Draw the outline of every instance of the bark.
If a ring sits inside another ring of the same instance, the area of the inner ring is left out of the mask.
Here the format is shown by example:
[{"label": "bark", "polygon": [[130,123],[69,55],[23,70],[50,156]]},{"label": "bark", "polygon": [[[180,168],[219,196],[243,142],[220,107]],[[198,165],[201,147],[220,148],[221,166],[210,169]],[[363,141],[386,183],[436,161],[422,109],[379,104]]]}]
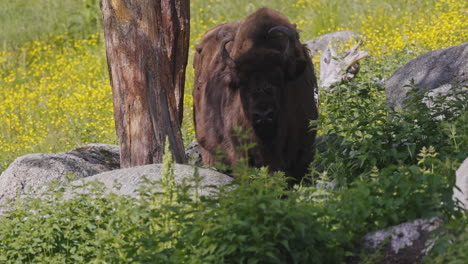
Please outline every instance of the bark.
[{"label": "bark", "polygon": [[167,57],[173,59],[169,61],[170,69],[173,74],[174,93],[177,106],[179,125],[182,125],[183,113],[183,99],[184,95],[185,73],[188,58],[189,40],[189,23],[190,7],[189,0],[175,1],[166,0],[161,2],[163,21],[162,32],[166,37]]},{"label": "bark", "polygon": [[188,53],[189,19],[189,0],[101,0],[107,57],[114,102],[114,113],[117,135],[119,140],[121,156],[121,168],[161,162],[164,150],[164,144],[166,135],[169,139],[172,153],[176,162],[183,164],[186,160],[180,127],[182,119],[182,110],[184,79]]}]

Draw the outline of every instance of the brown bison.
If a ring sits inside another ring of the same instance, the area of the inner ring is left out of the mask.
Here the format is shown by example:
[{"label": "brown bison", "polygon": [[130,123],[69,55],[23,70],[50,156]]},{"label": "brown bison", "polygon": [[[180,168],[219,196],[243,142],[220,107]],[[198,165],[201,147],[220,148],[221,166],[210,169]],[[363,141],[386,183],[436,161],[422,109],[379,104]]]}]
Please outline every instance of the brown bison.
[{"label": "brown bison", "polygon": [[[316,133],[310,126],[310,120],[317,120],[317,111],[313,92],[317,87],[317,81],[308,51],[299,41],[299,35],[297,30],[284,15],[274,10],[263,8],[250,15],[243,22],[220,25],[208,31],[197,46],[194,62],[195,73],[194,112],[196,135],[200,147],[203,165],[212,165],[219,157],[218,153],[222,151],[224,163],[231,166],[241,159],[247,158],[250,166],[267,166],[272,170],[281,170],[298,180],[303,177],[314,154],[313,145]],[[256,143],[247,153],[239,148],[243,144]],[[245,136],[239,136],[238,130],[244,131]]]}]

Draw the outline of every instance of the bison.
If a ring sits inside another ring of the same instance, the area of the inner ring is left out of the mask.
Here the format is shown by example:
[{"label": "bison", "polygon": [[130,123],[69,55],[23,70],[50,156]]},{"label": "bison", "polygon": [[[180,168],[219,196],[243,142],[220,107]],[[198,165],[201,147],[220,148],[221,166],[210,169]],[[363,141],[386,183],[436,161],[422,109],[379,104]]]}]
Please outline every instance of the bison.
[{"label": "bison", "polygon": [[[263,8],[247,17],[244,21],[217,26],[206,33],[196,47],[194,62],[195,75],[194,102],[194,120],[197,140],[199,144],[202,158],[202,164],[213,165],[221,151],[223,155],[222,162],[233,167],[241,159],[248,158],[249,165],[258,167],[267,166],[272,170],[280,170],[299,181],[303,178],[314,155],[313,143],[317,132],[309,127],[311,120],[316,120],[318,115],[313,92],[317,89],[317,82],[313,66],[307,48],[300,43],[298,30],[282,13],[271,9]],[[243,145],[254,143],[254,147],[250,148],[247,153],[239,148]],[[244,131],[244,136],[239,135],[238,130]]]}]

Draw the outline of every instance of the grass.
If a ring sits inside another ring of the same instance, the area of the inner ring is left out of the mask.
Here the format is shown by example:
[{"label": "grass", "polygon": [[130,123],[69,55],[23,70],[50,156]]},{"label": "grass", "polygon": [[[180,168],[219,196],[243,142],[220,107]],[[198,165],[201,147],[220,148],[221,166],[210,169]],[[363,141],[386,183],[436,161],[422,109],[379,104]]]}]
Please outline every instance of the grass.
[{"label": "grass", "polygon": [[99,4],[99,0],[63,0],[59,1],[43,0],[25,0],[11,1],[3,0],[0,6],[0,24],[3,28],[0,32],[0,43],[4,49],[16,49],[23,43],[35,40],[46,40],[47,37],[43,38],[48,34],[59,34],[70,33],[77,37],[86,37],[91,34],[101,31],[100,14],[96,12]]},{"label": "grass", "polygon": [[[308,40],[318,35],[338,30],[354,30],[364,34],[364,48],[372,54],[362,62],[360,74],[356,80],[339,86],[335,92],[321,95],[319,133],[336,139],[328,143],[328,150],[318,154],[308,177],[312,183],[337,183],[336,190],[324,190],[305,184],[286,191],[283,175],[240,166],[236,172],[240,179],[238,188],[212,199],[190,199],[186,188],[175,188],[170,171],[171,161],[166,158],[165,193],[158,193],[150,186],[142,191],[140,200],[113,196],[83,195],[68,201],[61,201],[61,191],[52,190],[48,201],[25,200],[17,204],[17,210],[6,217],[0,217],[0,262],[87,263],[149,263],[220,263],[266,261],[273,263],[338,263],[363,255],[356,247],[365,232],[418,218],[438,216],[448,221],[446,239],[436,245],[437,250],[428,262],[441,263],[464,263],[466,259],[466,219],[456,208],[451,198],[455,170],[468,154],[468,110],[466,94],[460,94],[449,112],[442,107],[431,113],[421,102],[421,94],[404,112],[392,112],[386,106],[383,88],[373,83],[374,78],[388,78],[395,69],[422,53],[462,43],[468,39],[468,3],[462,0],[392,1],[363,0],[343,1],[334,0],[258,1],[251,3],[246,0],[191,0],[191,19],[190,60],[193,56],[193,47],[206,30],[217,24],[241,19],[259,7],[267,6],[283,11],[302,31],[302,40]],[[113,123],[111,89],[109,85],[104,45],[100,26],[98,1],[94,0],[23,0],[4,3],[0,6],[1,42],[0,59],[0,172],[18,156],[33,152],[59,152],[92,142],[117,143]],[[184,142],[189,143],[194,137],[191,108],[192,101],[193,71],[190,61],[187,70],[184,123],[183,128]],[[461,237],[457,245],[451,246],[443,242],[457,236]],[[447,117],[443,120],[433,119],[438,113]]]}]

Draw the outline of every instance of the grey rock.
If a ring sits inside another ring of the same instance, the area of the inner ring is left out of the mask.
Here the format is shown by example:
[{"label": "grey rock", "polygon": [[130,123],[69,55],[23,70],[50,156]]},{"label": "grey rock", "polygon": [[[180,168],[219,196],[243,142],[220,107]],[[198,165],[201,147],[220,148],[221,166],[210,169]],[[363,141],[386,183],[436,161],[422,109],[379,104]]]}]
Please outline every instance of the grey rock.
[{"label": "grey rock", "polygon": [[431,249],[435,241],[430,236],[432,232],[442,226],[443,223],[441,219],[437,218],[433,218],[431,219],[419,219],[412,222],[405,223],[382,230],[369,233],[364,237],[364,245],[369,251],[374,252],[378,249],[381,259],[376,263],[420,263],[423,257],[427,255]]},{"label": "grey rock", "polygon": [[[145,183],[144,178],[145,177],[153,182],[161,180],[163,164],[152,164],[150,165],[146,165],[122,169],[106,172],[73,182],[72,185],[80,185],[94,181],[98,181],[104,184],[105,188],[109,191],[118,195],[128,195],[134,197],[138,197],[138,189]],[[213,170],[202,168],[198,168],[198,173],[201,178],[199,185],[201,187],[199,193],[202,197],[210,194],[217,189],[212,187],[221,187],[231,183],[233,178]],[[180,185],[185,182],[187,184],[191,186],[195,185],[194,180],[195,166],[179,164],[174,164],[174,176],[176,184]]]},{"label": "grey rock", "polygon": [[68,154],[74,155],[81,158],[85,160],[89,163],[94,165],[104,170],[112,170],[120,168],[120,149],[118,145],[97,143],[91,143],[71,150]]},{"label": "grey rock", "polygon": [[74,149],[70,152],[49,154],[30,154],[17,158],[0,176],[0,207],[9,201],[13,201],[20,195],[28,191],[38,191],[50,182],[55,181],[62,183],[71,181],[77,178],[82,178],[119,168],[119,149],[117,145],[99,144],[90,144]]},{"label": "grey rock", "polygon": [[330,43],[336,47],[336,45],[342,45],[348,42],[353,39],[357,40],[361,38],[359,33],[354,31],[337,31],[339,32],[334,32],[323,35],[315,38],[311,40],[304,43],[310,51],[312,56],[320,54],[325,50]]},{"label": "grey rock", "polygon": [[460,87],[468,84],[468,43],[458,45],[430,52],[419,56],[405,65],[399,68],[387,81],[385,89],[387,99],[391,107],[396,108],[404,107],[403,103],[407,98],[407,93],[411,88],[405,86],[410,84],[412,79],[414,79],[414,86],[421,91],[432,90],[439,88],[440,92],[447,91],[449,87],[455,85]]},{"label": "grey rock", "polygon": [[201,165],[201,155],[198,143],[197,141],[192,141],[187,147],[185,151],[186,155],[188,159],[188,164],[195,165]]},{"label": "grey rock", "polygon": [[462,203],[462,205],[467,211],[468,209],[468,158],[466,158],[456,172],[456,186],[460,189],[454,188],[454,198]]}]

